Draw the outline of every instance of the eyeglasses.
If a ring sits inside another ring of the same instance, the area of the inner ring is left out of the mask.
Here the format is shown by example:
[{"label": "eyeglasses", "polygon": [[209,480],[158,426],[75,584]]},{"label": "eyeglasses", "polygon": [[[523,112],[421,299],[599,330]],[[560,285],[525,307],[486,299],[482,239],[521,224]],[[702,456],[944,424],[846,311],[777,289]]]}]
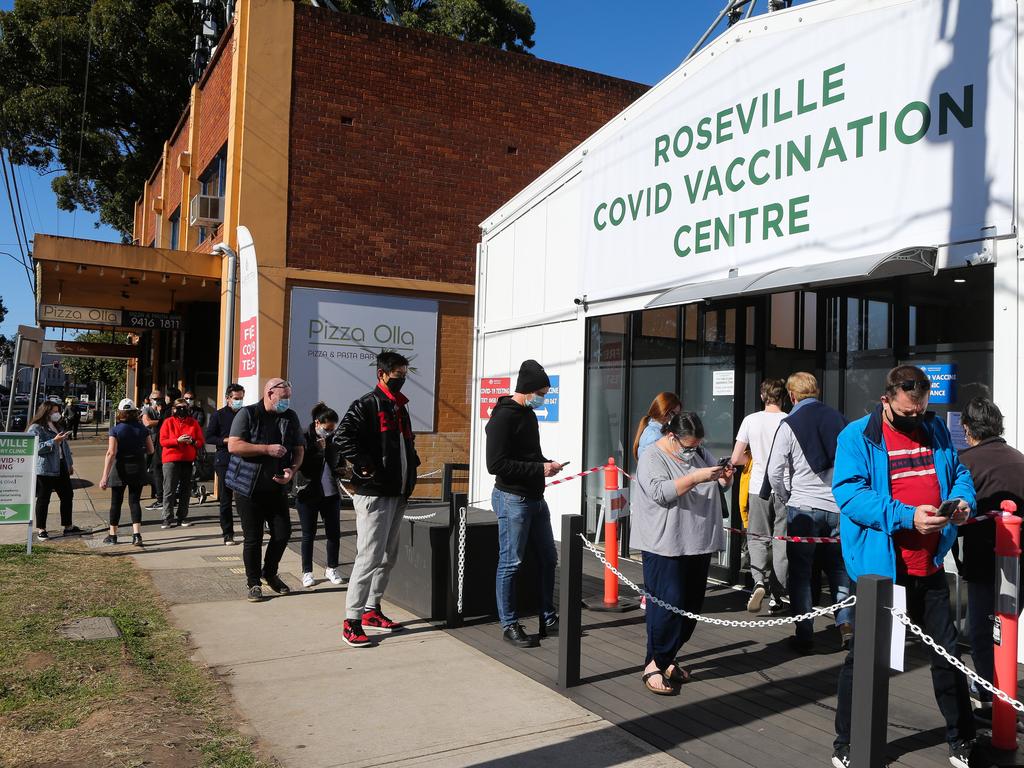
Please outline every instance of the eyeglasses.
[{"label": "eyeglasses", "polygon": [[280,388],[284,389],[288,389],[292,388],[291,383],[287,381],[283,381],[274,385],[270,387],[268,391],[272,391],[272,390]]},{"label": "eyeglasses", "polygon": [[900,389],[907,392],[916,391],[930,391],[930,382],[927,380],[922,381],[914,380],[905,380],[898,383],[899,390]]}]

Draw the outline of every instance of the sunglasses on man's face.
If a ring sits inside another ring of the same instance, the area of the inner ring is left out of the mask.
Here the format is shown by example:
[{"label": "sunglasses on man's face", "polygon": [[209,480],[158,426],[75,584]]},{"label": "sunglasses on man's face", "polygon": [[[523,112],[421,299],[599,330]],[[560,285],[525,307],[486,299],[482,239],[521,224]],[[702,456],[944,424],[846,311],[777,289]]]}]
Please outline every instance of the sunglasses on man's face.
[{"label": "sunglasses on man's face", "polygon": [[285,381],[274,385],[270,387],[268,391],[272,391],[279,388],[285,389],[289,389],[292,387],[291,382]]}]

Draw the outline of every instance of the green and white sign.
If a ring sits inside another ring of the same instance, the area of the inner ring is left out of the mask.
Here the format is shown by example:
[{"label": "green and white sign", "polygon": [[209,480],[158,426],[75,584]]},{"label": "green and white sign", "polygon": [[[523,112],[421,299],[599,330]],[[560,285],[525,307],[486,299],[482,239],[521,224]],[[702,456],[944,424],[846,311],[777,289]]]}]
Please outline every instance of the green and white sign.
[{"label": "green and white sign", "polygon": [[1012,0],[993,0],[980,4],[962,0],[837,0],[805,5],[738,24],[663,81],[624,114],[583,159],[581,224],[585,257],[580,289],[592,300],[665,289],[683,284],[783,268],[1013,234],[1017,4]]},{"label": "green and white sign", "polygon": [[37,437],[23,433],[0,433],[0,524],[13,524],[30,525],[34,519],[35,460],[37,449]]}]

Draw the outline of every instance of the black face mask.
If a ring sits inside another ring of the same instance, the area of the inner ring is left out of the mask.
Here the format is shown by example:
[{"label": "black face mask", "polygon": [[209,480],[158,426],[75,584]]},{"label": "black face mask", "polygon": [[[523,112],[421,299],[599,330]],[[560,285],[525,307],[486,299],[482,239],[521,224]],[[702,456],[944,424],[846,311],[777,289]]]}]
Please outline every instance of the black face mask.
[{"label": "black face mask", "polygon": [[174,409],[174,415],[182,418],[188,416],[188,409],[179,407]]},{"label": "black face mask", "polygon": [[890,419],[893,427],[898,431],[905,433],[911,433],[921,425],[922,417],[919,413],[912,416],[897,414],[890,405]]},{"label": "black face mask", "polygon": [[391,393],[396,394],[400,392],[405,383],[405,378],[391,378],[385,383]]}]

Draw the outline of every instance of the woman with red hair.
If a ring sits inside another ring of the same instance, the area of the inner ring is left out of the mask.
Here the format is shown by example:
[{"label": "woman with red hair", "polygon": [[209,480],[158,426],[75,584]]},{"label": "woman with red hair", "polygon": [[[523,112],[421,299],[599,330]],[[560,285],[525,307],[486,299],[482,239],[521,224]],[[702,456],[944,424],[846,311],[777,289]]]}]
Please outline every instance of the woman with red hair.
[{"label": "woman with red hair", "polygon": [[633,446],[634,459],[638,459],[643,451],[662,437],[662,426],[669,423],[672,419],[682,411],[681,402],[676,394],[669,392],[661,392],[653,399],[647,414],[639,423]]}]

